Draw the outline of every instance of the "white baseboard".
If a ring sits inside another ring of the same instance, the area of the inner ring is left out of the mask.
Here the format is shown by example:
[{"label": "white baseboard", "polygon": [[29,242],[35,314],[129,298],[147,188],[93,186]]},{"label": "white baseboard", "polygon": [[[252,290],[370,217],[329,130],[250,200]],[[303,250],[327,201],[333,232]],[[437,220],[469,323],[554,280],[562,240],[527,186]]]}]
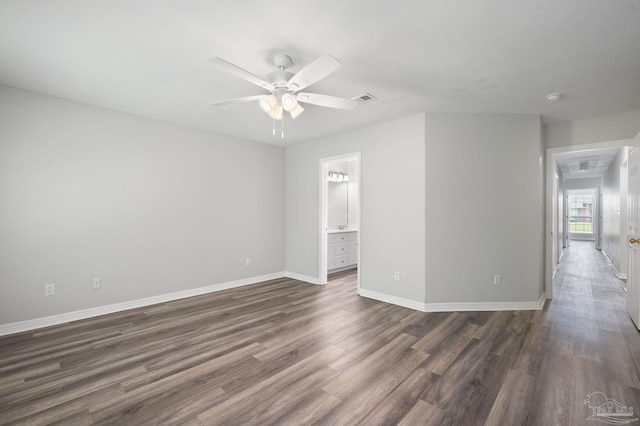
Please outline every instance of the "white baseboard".
[{"label": "white baseboard", "polygon": [[284,274],[285,277],[290,278],[309,283],[319,285],[320,283],[320,279],[318,278],[296,273],[287,271],[285,271]]},{"label": "white baseboard", "polygon": [[262,282],[285,277],[285,271],[268,274],[192,289],[155,296],[87,309],[8,324],[0,325],[0,336],[12,334],[61,324],[69,322],[127,310],[181,299]]},{"label": "white baseboard", "polygon": [[426,312],[426,308],[424,303],[413,300],[398,297],[366,289],[360,288],[359,293],[361,296],[380,301],[404,307],[424,312]]},{"label": "white baseboard", "polygon": [[625,272],[620,272],[605,250],[601,250],[601,252],[604,256],[608,264],[608,265],[612,270],[618,279],[622,280],[626,280],[627,276]]},{"label": "white baseboard", "polygon": [[524,302],[476,302],[454,303],[426,303],[426,312],[440,312],[463,311],[502,311],[525,310],[540,310],[543,308],[546,297],[545,293],[542,293],[538,301]]},{"label": "white baseboard", "polygon": [[[318,278],[290,272],[284,271],[258,276],[166,294],[108,305],[19,322],[0,325],[0,336],[38,329],[122,311],[162,303],[248,285],[285,277],[294,279],[313,284],[320,284]],[[465,303],[425,303],[360,288],[359,294],[364,297],[420,311],[425,312],[480,311],[523,310],[539,310],[544,306],[545,294],[543,293],[538,302],[499,302]]]},{"label": "white baseboard", "polygon": [[445,312],[468,311],[500,311],[523,310],[542,310],[546,297],[545,292],[541,295],[538,301],[526,302],[475,302],[453,303],[422,303],[417,301],[401,298],[361,288],[359,294],[364,297],[424,312]]}]

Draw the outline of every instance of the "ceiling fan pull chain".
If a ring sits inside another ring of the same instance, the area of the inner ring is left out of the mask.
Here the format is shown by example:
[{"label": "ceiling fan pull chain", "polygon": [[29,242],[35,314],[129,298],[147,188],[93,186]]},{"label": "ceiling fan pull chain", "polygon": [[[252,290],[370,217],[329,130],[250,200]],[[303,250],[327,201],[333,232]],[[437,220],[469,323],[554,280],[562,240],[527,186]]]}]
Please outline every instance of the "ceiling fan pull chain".
[{"label": "ceiling fan pull chain", "polygon": [[275,122],[276,122],[275,118],[273,118],[273,134],[275,137],[276,131],[276,126]]}]

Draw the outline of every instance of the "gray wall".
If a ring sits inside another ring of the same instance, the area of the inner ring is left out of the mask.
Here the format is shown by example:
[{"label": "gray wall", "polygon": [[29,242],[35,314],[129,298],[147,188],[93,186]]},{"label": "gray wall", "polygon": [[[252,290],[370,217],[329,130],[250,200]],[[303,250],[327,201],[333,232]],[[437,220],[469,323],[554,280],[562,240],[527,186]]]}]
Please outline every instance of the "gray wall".
[{"label": "gray wall", "polygon": [[[361,285],[363,289],[421,303],[529,302],[538,301],[543,289],[542,194],[542,138],[539,115],[499,115],[425,114],[385,123],[338,136],[287,148],[287,224],[286,257],[288,271],[315,278],[319,277],[318,262],[319,163],[321,158],[361,151],[362,155],[362,242]],[[502,275],[502,286],[493,286],[493,275]],[[401,281],[393,281],[393,273],[401,271]]]},{"label": "gray wall", "polygon": [[627,246],[626,242],[627,226],[627,174],[626,170],[627,152],[627,148],[621,148],[619,153],[612,162],[603,178],[603,227],[602,231],[603,237],[603,244],[602,249],[610,260],[618,273],[626,274],[628,261],[627,256]]},{"label": "gray wall", "polygon": [[546,148],[562,147],[576,145],[633,138],[640,130],[640,110],[632,110],[626,112],[580,120],[555,123],[544,127],[544,143]]},{"label": "gray wall", "polygon": [[[543,287],[543,249],[541,237],[543,232],[542,199],[542,141],[539,115],[530,114],[514,115],[470,114],[426,114],[426,231],[427,239],[426,262],[426,299],[427,303],[538,301]],[[502,285],[493,286],[493,275],[502,275]]]},{"label": "gray wall", "polygon": [[593,177],[589,178],[570,178],[562,180],[562,186],[563,190],[578,189],[600,188],[602,184],[602,178],[598,177]]},{"label": "gray wall", "polygon": [[[422,303],[424,299],[425,218],[424,113],[372,126],[337,136],[316,141],[303,143],[288,147],[286,153],[286,271],[315,278],[319,278],[319,168],[321,159],[344,154],[361,152],[361,222],[359,226],[361,233],[361,259],[360,268],[361,288]],[[401,281],[394,281],[394,271],[401,271]]]},{"label": "gray wall", "polygon": [[[284,271],[319,278],[319,171],[321,158],[361,152],[361,289],[419,303],[530,302],[539,299],[542,282],[542,219],[541,134],[538,115],[420,114],[323,139],[282,148],[245,141],[11,88],[0,86],[0,325]],[[56,296],[44,297],[46,283],[56,283]],[[90,278],[100,276],[104,287],[93,291]],[[501,287],[491,284],[496,273],[504,277]],[[244,266],[244,258],[252,257],[251,267]],[[394,271],[401,272],[401,281],[394,281]]]},{"label": "gray wall", "polygon": [[[0,295],[0,324],[10,323],[195,288],[284,270],[284,148],[241,140],[11,88],[0,85]],[[55,282],[57,295],[45,298],[43,286]],[[93,291],[91,277],[102,277],[102,288]],[[251,266],[245,266],[245,257],[251,257]]]}]

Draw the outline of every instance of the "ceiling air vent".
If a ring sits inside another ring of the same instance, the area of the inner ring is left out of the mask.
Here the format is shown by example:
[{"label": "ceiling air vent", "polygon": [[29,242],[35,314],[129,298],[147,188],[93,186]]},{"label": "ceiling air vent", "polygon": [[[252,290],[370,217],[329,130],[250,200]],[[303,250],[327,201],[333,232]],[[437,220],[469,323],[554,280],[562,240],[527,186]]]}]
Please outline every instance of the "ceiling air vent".
[{"label": "ceiling air vent", "polygon": [[589,164],[588,161],[584,161],[579,164],[579,170],[581,171],[585,171],[589,168]]},{"label": "ceiling air vent", "polygon": [[351,99],[355,101],[359,104],[372,101],[378,98],[376,97],[370,93],[367,92],[359,96],[352,98]]}]

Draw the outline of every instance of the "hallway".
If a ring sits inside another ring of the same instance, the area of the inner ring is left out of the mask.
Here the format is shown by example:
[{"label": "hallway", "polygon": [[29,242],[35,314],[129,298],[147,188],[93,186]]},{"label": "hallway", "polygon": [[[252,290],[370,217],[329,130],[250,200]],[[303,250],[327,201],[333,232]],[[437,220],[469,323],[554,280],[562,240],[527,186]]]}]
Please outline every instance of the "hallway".
[{"label": "hallway", "polygon": [[[538,405],[539,411],[545,411],[551,408],[558,413],[547,421],[533,423],[540,424],[556,424],[554,420],[563,419],[563,424],[582,424],[589,410],[584,403],[588,394],[598,391],[621,404],[635,408],[636,414],[631,418],[638,418],[637,411],[640,406],[640,334],[633,324],[626,311],[626,293],[623,287],[623,282],[616,278],[603,255],[594,248],[593,242],[581,241],[572,241],[565,253],[554,280],[554,300],[548,301],[538,323],[528,336],[535,339],[541,359],[537,362],[532,356],[531,363],[541,362],[535,393],[537,398],[542,399]],[[559,411],[565,411],[564,415],[558,417]],[[544,418],[545,413],[537,413]],[[537,409],[533,405],[532,412]]]}]

